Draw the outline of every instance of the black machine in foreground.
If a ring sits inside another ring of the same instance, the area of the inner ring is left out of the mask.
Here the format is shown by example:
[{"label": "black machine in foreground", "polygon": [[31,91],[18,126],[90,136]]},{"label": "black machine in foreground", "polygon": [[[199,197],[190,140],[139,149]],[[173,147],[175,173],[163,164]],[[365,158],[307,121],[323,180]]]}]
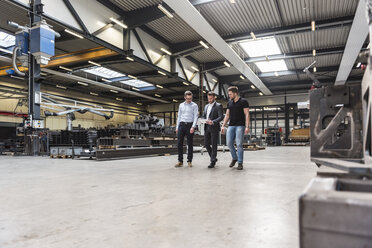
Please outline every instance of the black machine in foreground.
[{"label": "black machine in foreground", "polygon": [[[311,150],[311,160],[319,166],[317,177],[312,180],[299,199],[300,227],[300,248],[326,247],[331,248],[372,247],[372,121],[372,56],[368,52],[368,64],[361,85],[337,86],[313,89],[310,93]],[[372,33],[372,20],[371,11],[372,1],[368,1],[368,20],[370,28],[370,38]]]}]

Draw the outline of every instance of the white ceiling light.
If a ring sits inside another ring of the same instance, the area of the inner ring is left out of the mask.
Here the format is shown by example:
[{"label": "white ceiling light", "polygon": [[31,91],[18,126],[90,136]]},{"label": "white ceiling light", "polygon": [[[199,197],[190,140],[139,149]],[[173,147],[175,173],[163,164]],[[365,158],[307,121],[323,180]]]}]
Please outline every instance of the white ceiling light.
[{"label": "white ceiling light", "polygon": [[65,86],[57,85],[56,86],[57,88],[66,89],[67,89]]},{"label": "white ceiling light", "polygon": [[93,92],[90,92],[90,94],[94,96],[98,96],[98,94]]},{"label": "white ceiling light", "polygon": [[139,89],[135,87],[132,87],[133,90],[138,91],[139,91]]},{"label": "white ceiling light", "polygon": [[124,101],[123,100],[122,98],[116,98],[116,100],[120,101]]},{"label": "white ceiling light", "polygon": [[231,65],[226,61],[224,61],[225,66],[230,67]]},{"label": "white ceiling light", "polygon": [[116,19],[112,17],[111,16],[110,20],[115,23],[122,27],[122,28],[126,29],[129,27],[127,25],[120,21],[119,21]]},{"label": "white ceiling light", "polygon": [[113,81],[107,80],[109,79],[102,78],[102,81],[110,83]]},{"label": "white ceiling light", "polygon": [[66,32],[70,34],[75,36],[76,37],[81,38],[79,39],[83,39],[85,38],[81,35],[70,30],[66,29],[65,28],[65,32]]},{"label": "white ceiling light", "polygon": [[159,4],[158,7],[164,14],[170,18],[173,18],[174,17],[172,13],[171,13],[161,4]]},{"label": "white ceiling light", "polygon": [[260,93],[258,94],[262,96],[264,94],[262,92],[258,92]]},{"label": "white ceiling light", "polygon": [[243,75],[240,75],[240,77],[243,81],[245,79]]},{"label": "white ceiling light", "polygon": [[175,99],[171,100],[174,102],[179,102]]},{"label": "white ceiling light", "polygon": [[311,24],[311,30],[314,31],[315,31],[315,21],[312,21]]},{"label": "white ceiling light", "polygon": [[79,80],[77,83],[84,86],[88,86],[88,84],[83,82],[79,82]]},{"label": "white ceiling light", "polygon": [[250,86],[252,87],[250,88],[255,89],[255,86],[253,85]]},{"label": "white ceiling light", "polygon": [[199,41],[199,42],[204,48],[208,49],[210,47],[203,41]]},{"label": "white ceiling light", "polygon": [[262,72],[282,71],[288,70],[288,69],[284,60],[275,60],[271,61],[266,61],[256,62],[255,64],[259,69]]},{"label": "white ceiling light", "polygon": [[172,53],[164,48],[159,49],[169,55],[172,55]]},{"label": "white ceiling light", "polygon": [[142,103],[138,102],[137,101],[137,105],[142,105]]},{"label": "white ceiling light", "polygon": [[189,83],[185,82],[183,82],[184,85],[189,86]]},{"label": "white ceiling light", "polygon": [[191,66],[192,69],[196,71],[199,71],[199,69],[194,66]]},{"label": "white ceiling light", "polygon": [[212,80],[215,82],[217,82],[217,80],[213,78]]},{"label": "white ceiling light", "polygon": [[161,97],[161,95],[157,94],[154,95],[157,97]]},{"label": "white ceiling light", "polygon": [[357,66],[355,67],[358,68],[361,66],[361,62],[358,62]]},{"label": "white ceiling light", "polygon": [[277,71],[275,71],[274,74],[277,78],[279,75]]},{"label": "white ceiling light", "polygon": [[111,89],[110,91],[114,93],[120,93],[118,91],[114,90]]},{"label": "white ceiling light", "polygon": [[162,72],[163,71],[158,71],[159,74],[166,76],[166,73]]},{"label": "white ceiling light", "polygon": [[133,79],[137,79],[135,76],[131,75],[128,74],[127,76]]},{"label": "white ceiling light", "polygon": [[316,50],[314,48],[312,52],[313,56],[316,56]]},{"label": "white ceiling light", "polygon": [[130,61],[134,61],[134,59],[130,57],[127,56],[126,59]]},{"label": "white ceiling light", "polygon": [[266,37],[264,38],[256,39],[252,39],[245,41],[239,43],[239,44],[248,55],[250,57],[255,57],[266,56],[270,55],[281,54],[281,51],[275,38],[273,37]]},{"label": "white ceiling light", "polygon": [[96,66],[101,66],[101,65],[97,63],[92,61],[88,61],[88,63],[89,63]]},{"label": "white ceiling light", "polygon": [[251,32],[250,33],[251,37],[255,40],[257,39],[253,31]]},{"label": "white ceiling light", "polygon": [[69,68],[63,66],[59,66],[59,68],[64,70],[72,72],[73,70]]},{"label": "white ceiling light", "polygon": [[164,87],[160,85],[156,85],[156,87],[161,88],[161,89],[164,88]]},{"label": "white ceiling light", "polygon": [[314,74],[317,70],[316,67],[314,67],[313,70]]}]

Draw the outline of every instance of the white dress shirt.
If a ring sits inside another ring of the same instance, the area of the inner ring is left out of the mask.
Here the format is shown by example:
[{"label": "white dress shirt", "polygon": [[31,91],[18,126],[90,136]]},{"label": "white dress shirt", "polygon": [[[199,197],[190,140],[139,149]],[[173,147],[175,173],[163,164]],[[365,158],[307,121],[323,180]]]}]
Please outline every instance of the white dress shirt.
[{"label": "white dress shirt", "polygon": [[209,119],[210,114],[213,107],[216,102],[215,100],[214,102],[207,105],[207,111],[206,118]]},{"label": "white dress shirt", "polygon": [[193,123],[192,126],[194,128],[196,127],[198,116],[198,106],[196,103],[192,102],[188,104],[187,105],[186,101],[179,105],[179,108],[177,122],[177,130],[179,127],[180,122],[186,122]]}]

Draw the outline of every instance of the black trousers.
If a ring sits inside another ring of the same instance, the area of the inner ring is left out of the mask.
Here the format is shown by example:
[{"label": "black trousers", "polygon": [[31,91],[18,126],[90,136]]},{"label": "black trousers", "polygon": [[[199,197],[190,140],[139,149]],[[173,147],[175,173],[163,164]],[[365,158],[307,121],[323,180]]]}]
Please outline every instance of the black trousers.
[{"label": "black trousers", "polygon": [[218,137],[219,131],[211,128],[207,127],[205,131],[204,138],[204,144],[209,154],[211,163],[215,163],[216,162],[217,152],[217,147]]},{"label": "black trousers", "polygon": [[193,156],[193,135],[195,134],[190,134],[190,130],[192,126],[192,123],[185,124],[181,123],[180,124],[178,130],[178,160],[179,162],[183,162],[183,142],[186,135],[187,139],[187,144],[188,150],[187,148],[188,153],[187,156],[187,160],[188,162],[192,162]]}]

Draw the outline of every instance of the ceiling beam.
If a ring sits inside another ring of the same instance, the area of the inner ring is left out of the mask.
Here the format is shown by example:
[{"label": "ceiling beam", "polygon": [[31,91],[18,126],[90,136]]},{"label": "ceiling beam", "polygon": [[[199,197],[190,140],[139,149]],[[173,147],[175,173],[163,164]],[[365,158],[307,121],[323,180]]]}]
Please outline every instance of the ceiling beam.
[{"label": "ceiling beam", "polygon": [[[312,49],[307,51],[302,51],[283,54],[264,56],[259,57],[255,57],[244,59],[244,62],[248,63],[252,63],[265,61],[269,60],[269,61],[285,59],[293,59],[307,57],[313,57],[313,53]],[[313,60],[315,60],[320,56],[335,54],[343,53],[345,48],[346,47],[336,47],[334,48],[320,49],[316,50],[316,55]],[[215,71],[219,69],[225,68],[224,61],[216,61],[214,62],[209,62],[205,63],[205,68],[207,68],[203,71],[210,72]]]},{"label": "ceiling beam", "polygon": [[368,35],[368,24],[366,16],[366,0],[360,0],[357,8],[352,26],[349,34],[344,53],[342,58],[337,76],[335,81],[335,85],[341,85],[345,84],[351,71],[356,60]]},{"label": "ceiling beam", "polygon": [[[254,33],[257,38],[271,36],[288,36],[298,34],[305,32],[311,32],[311,27],[309,22],[304,23],[274,28],[262,30],[255,30]],[[347,26],[351,26],[353,20],[353,16],[347,16],[319,21],[316,22],[316,27],[317,31],[327,29],[343,27]],[[173,54],[179,56],[186,56],[205,48],[199,44],[199,41],[191,41],[188,42],[176,44],[174,49]],[[231,35],[223,36],[222,37],[227,43],[231,43],[243,40],[252,38],[250,32],[244,32]]]},{"label": "ceiling beam", "polygon": [[[278,76],[275,75],[275,72],[270,72],[258,73],[258,75],[260,78],[269,77],[274,77],[272,78],[283,76],[301,74],[305,74],[302,69],[297,69],[299,70],[295,70],[281,71],[277,72],[277,74]],[[244,80],[240,78],[241,75],[239,74],[235,74],[237,75],[220,76],[219,78],[222,83],[230,83],[238,81],[243,81],[247,79],[244,79]],[[327,67],[317,67],[317,72],[331,72],[336,71],[338,70],[338,66],[329,66]]]},{"label": "ceiling beam", "polygon": [[221,37],[205,19],[197,9],[187,0],[181,0],[177,1],[171,0],[164,0],[182,19],[198,33],[210,44],[222,55],[238,70],[252,82],[257,88],[261,90],[264,94],[271,95],[270,91],[265,85],[257,76],[247,65]]}]

